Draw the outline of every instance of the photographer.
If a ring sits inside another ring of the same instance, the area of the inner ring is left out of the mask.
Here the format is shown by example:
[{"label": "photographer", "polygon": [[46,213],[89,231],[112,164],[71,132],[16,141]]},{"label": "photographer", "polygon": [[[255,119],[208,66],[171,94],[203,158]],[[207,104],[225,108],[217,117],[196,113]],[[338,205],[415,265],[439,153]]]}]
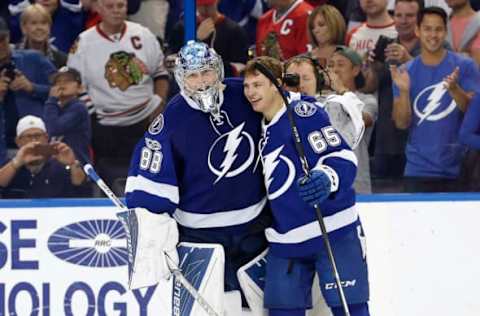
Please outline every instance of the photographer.
[{"label": "photographer", "polygon": [[44,198],[73,197],[78,195],[78,190],[85,181],[86,177],[73,151],[69,146],[62,142],[48,143],[48,136],[45,125],[42,119],[31,115],[26,116],[19,120],[16,128],[17,132],[16,142],[19,149],[15,157],[0,169],[0,187],[3,187],[2,194],[3,198]]},{"label": "photographer", "polygon": [[[338,130],[349,146],[353,148],[358,160],[357,176],[353,185],[357,193],[371,193],[368,147],[374,122],[375,122],[378,108],[375,98],[371,95],[362,93],[357,90],[363,86],[365,80],[361,71],[362,58],[353,50],[344,46],[337,46],[335,51],[328,61],[328,70],[321,69],[310,59],[300,56],[294,57],[285,64],[287,78],[292,74],[298,74],[299,80],[297,90],[302,93],[313,96],[320,101],[328,115],[333,126]],[[287,89],[292,90],[292,86]]]},{"label": "photographer", "polygon": [[14,148],[15,129],[15,125],[19,117],[30,115],[42,117],[44,105],[50,89],[49,76],[55,72],[55,68],[46,57],[35,51],[27,50],[13,50],[9,44],[10,36],[9,30],[5,21],[0,17],[0,110],[4,116],[4,129],[7,143],[7,146]]},{"label": "photographer", "polygon": [[[362,137],[364,127],[361,116],[361,110],[363,103],[343,85],[342,81],[332,72],[327,71],[314,60],[307,55],[299,55],[287,60],[284,66],[285,70],[284,84],[286,90],[314,97],[318,100],[320,104],[328,114],[335,128],[339,130],[345,140],[350,147],[355,148]],[[352,106],[353,103],[358,106]]]}]

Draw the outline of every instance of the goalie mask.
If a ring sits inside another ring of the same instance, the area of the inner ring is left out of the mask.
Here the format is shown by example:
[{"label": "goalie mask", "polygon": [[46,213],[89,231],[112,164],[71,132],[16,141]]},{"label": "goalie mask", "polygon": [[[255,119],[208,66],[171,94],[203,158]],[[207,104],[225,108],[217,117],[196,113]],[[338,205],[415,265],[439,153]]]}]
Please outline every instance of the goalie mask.
[{"label": "goalie mask", "polygon": [[181,48],[176,59],[174,72],[175,78],[182,92],[196,103],[203,112],[210,113],[215,113],[219,111],[220,103],[221,83],[224,78],[224,72],[222,59],[216,52],[205,44],[200,42],[190,41]]}]

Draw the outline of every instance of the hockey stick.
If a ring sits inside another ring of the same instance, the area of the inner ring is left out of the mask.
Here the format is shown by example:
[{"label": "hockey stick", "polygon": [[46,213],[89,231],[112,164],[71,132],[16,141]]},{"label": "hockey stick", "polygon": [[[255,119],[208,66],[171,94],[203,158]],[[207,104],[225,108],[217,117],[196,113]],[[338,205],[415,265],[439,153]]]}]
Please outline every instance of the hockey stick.
[{"label": "hockey stick", "polygon": [[[293,116],[292,110],[286,96],[284,95],[283,90],[273,74],[268,68],[259,62],[255,62],[255,67],[258,71],[267,77],[274,85],[282,97],[287,109],[287,113],[291,128],[296,150],[300,160],[305,179],[309,176],[310,170],[309,166],[299,132]],[[333,253],[322,213],[319,206],[315,204],[316,215],[321,231],[325,248],[326,248],[336,285],[338,294],[345,314],[345,316],[350,316],[348,305],[346,299],[341,283],[341,281]]]},{"label": "hockey stick", "polygon": [[[182,285],[198,303],[206,313],[210,316],[220,316],[201,295],[195,288],[185,277],[182,273],[180,269],[166,253],[165,253],[169,267],[169,268],[172,273],[179,281]],[[82,167],[84,171],[90,179],[96,183],[97,185],[115,205],[119,208],[124,211],[128,211],[128,209],[124,203],[114,194],[108,186],[99,176],[96,172],[91,164],[86,164]],[[129,236],[130,233],[127,225],[125,225],[124,221],[125,220],[121,219],[122,224],[124,224],[127,235],[128,242],[131,238]],[[129,261],[132,255],[131,246],[132,245],[128,246]]]}]

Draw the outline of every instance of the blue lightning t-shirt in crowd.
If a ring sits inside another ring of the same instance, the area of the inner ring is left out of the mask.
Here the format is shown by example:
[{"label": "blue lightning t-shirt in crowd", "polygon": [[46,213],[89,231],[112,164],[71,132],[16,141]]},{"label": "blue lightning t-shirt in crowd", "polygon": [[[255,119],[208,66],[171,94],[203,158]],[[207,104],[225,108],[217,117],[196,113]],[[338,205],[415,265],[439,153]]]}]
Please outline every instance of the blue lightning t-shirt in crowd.
[{"label": "blue lightning t-shirt in crowd", "polygon": [[[452,98],[444,85],[444,78],[449,75],[458,67],[459,69],[458,83],[465,92],[477,92],[480,80],[480,75],[478,67],[472,59],[446,50],[446,55],[438,65],[427,65],[422,62],[421,55],[415,58],[406,64],[406,68],[410,77],[410,98],[412,109],[412,118],[406,150],[407,161],[404,174],[411,177],[424,177],[457,178],[459,174],[461,161],[465,150],[458,140],[458,133],[463,117],[463,113]],[[399,88],[393,83],[393,93],[395,98],[399,98]]]},{"label": "blue lightning t-shirt in crowd", "polygon": [[[301,198],[297,189],[296,182],[304,173],[296,150],[286,106],[269,122],[262,122],[263,135],[260,147],[264,170],[265,182],[274,219],[273,225],[265,231],[270,245],[270,250],[275,256],[288,258],[303,257],[317,253],[323,246],[320,229],[316,216],[316,211]],[[332,192],[328,199],[320,205],[329,235],[332,239],[345,235],[357,226],[358,214],[355,208],[355,193],[352,186],[356,174],[357,162],[355,155],[338,133],[331,125],[326,112],[314,103],[296,100],[292,102],[293,115],[303,143],[306,157],[311,168],[326,170],[332,179]]]},{"label": "blue lightning t-shirt in crowd", "polygon": [[224,228],[234,230],[240,230],[259,216],[266,204],[266,195],[264,187],[261,166],[255,165],[258,155],[257,145],[261,134],[261,116],[252,110],[243,94],[243,82],[238,79],[225,79],[226,88],[223,92],[223,102],[218,115],[208,114],[201,111],[195,103],[188,98],[180,95],[171,100],[163,115],[158,116],[135,149],[126,186],[126,199],[128,207],[143,207],[158,213],[169,212],[181,226],[192,229],[211,228]]}]

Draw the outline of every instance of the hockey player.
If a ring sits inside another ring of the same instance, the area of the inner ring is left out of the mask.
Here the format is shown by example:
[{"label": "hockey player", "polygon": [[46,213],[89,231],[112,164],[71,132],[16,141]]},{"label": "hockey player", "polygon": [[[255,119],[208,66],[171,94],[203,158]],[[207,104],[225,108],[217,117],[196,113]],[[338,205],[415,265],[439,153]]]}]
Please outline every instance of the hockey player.
[{"label": "hockey player", "polygon": [[[174,74],[182,92],[170,101],[165,111],[154,120],[134,151],[126,186],[126,201],[129,208],[143,208],[164,217],[167,229],[158,226],[158,234],[165,234],[165,240],[169,241],[163,248],[171,257],[175,257],[176,233],[176,224],[172,225],[173,218],[178,224],[180,241],[199,243],[217,243],[223,246],[225,253],[225,291],[239,290],[236,274],[239,267],[252,259],[267,247],[267,243],[263,232],[266,225],[261,222],[267,217],[266,196],[262,176],[261,165],[256,164],[258,153],[256,145],[260,139],[261,131],[260,127],[261,115],[252,111],[243,93],[243,85],[240,79],[224,79],[222,59],[204,43],[190,41],[178,53]],[[163,275],[168,276],[169,272],[166,266]]]},{"label": "hockey player", "polygon": [[[363,233],[355,205],[355,194],[352,188],[357,166],[357,159],[340,135],[331,125],[325,112],[315,104],[301,100],[293,101],[287,107],[277,89],[263,72],[262,68],[267,68],[279,81],[282,75],[282,65],[276,60],[269,57],[260,57],[247,63],[245,72],[244,93],[254,110],[263,114],[262,130],[263,134],[260,149],[264,168],[265,184],[274,219],[272,227],[266,228],[266,236],[270,246],[267,256],[264,295],[264,306],[269,309],[269,316],[303,316],[312,305],[311,289],[315,271],[319,275],[321,291],[334,316],[344,315],[336,289],[328,257],[323,244],[319,225],[317,221],[314,205],[318,205],[322,210],[351,315],[360,316],[369,315],[367,302],[369,297],[367,268],[364,250],[361,241]],[[302,167],[294,144],[287,110],[291,111],[301,137],[306,157],[312,168],[307,176],[303,175]]]}]

